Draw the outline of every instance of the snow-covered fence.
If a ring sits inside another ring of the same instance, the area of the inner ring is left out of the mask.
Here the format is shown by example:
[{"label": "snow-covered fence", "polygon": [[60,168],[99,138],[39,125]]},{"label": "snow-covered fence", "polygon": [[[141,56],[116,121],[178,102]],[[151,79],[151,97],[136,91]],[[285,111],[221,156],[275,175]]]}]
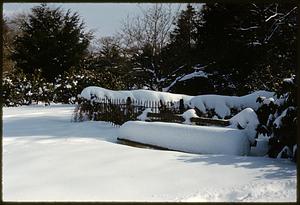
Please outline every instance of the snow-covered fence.
[{"label": "snow-covered fence", "polygon": [[[142,114],[143,111],[148,110],[152,110],[145,115],[151,121],[173,122],[180,123],[184,123],[186,120],[182,115],[187,108],[184,105],[184,101],[185,100],[181,99],[177,102],[170,102],[156,101],[144,100],[146,101],[138,100],[132,100],[128,96],[127,100],[121,99],[115,99],[103,98],[96,101],[83,100],[79,105],[75,111],[75,121],[91,120],[98,121],[108,121],[118,125],[120,125],[127,121],[132,120],[138,119],[138,116]],[[231,123],[228,120],[216,119],[201,117],[190,117],[188,121],[196,125],[208,125],[223,126],[227,126]]]},{"label": "snow-covered fence", "polygon": [[183,113],[186,109],[183,104],[183,99],[178,102],[164,102],[161,100],[157,101],[147,100],[133,100],[129,97],[125,100],[123,99],[97,98],[97,100],[93,100],[81,99],[77,107],[74,112],[74,120],[77,121],[91,120],[98,121],[108,121],[118,125],[120,125],[127,121],[132,120],[136,120],[137,118],[144,110],[149,109],[154,113],[167,114],[179,114]]},{"label": "snow-covered fence", "polygon": [[[149,113],[151,112],[147,113],[147,117],[151,119],[151,121],[174,122],[181,123],[182,123],[186,121],[186,120],[183,116],[171,113]],[[228,120],[216,119],[200,117],[190,117],[189,120],[192,123],[198,125],[209,125],[222,126],[226,126],[230,125],[230,121]]]},{"label": "snow-covered fence", "polygon": [[[274,93],[265,91],[257,91],[247,95],[238,97],[239,96],[205,95],[192,96],[147,90],[126,90],[116,91],[94,86],[91,86],[84,89],[80,95],[82,102],[79,102],[79,106],[75,111],[75,120],[98,120],[109,121],[119,125],[131,120],[136,120],[140,118],[150,121],[181,122],[189,124],[208,125],[220,125],[225,126],[229,123],[224,119],[228,119],[236,114],[246,108],[252,108],[255,112],[261,104],[257,100],[258,97],[269,97],[274,95]],[[187,119],[182,115],[180,118],[178,115],[182,114],[189,109],[193,109],[194,115],[193,113],[185,113],[188,114],[193,114]],[[150,110],[151,114],[144,113],[145,110]],[[193,119],[194,117],[198,119]]]},{"label": "snow-covered fence", "polygon": [[181,94],[176,94],[172,93],[155,91],[147,90],[111,90],[100,87],[91,86],[82,90],[80,96],[84,99],[97,102],[100,98],[117,99],[121,99],[125,100],[129,98],[133,101],[153,101],[158,102],[162,101],[164,103],[171,102],[175,102],[174,107],[179,109],[179,102],[182,101],[184,109],[190,108],[191,109],[197,109],[199,112],[198,116],[205,117],[209,117],[220,118],[224,119],[229,118],[246,108],[252,108],[255,112],[261,105],[261,103],[257,101],[257,97],[265,97],[267,98],[274,97],[274,93],[262,90],[254,92],[244,96],[235,96],[213,95],[204,95],[192,96]]}]

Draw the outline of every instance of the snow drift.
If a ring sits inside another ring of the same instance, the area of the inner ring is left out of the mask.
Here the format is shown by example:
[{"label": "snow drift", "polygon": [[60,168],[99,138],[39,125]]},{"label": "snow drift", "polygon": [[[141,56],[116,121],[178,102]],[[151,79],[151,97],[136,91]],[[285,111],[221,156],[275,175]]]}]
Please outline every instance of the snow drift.
[{"label": "snow drift", "polygon": [[[2,183],[3,201],[23,202],[44,201],[58,202],[63,201],[93,202],[97,201],[110,202],[184,202],[188,201],[205,202],[297,202],[297,164],[285,159],[274,159],[267,157],[247,157],[227,155],[204,155],[139,148],[116,144],[116,138],[119,128],[104,122],[91,122],[71,123],[70,119],[75,108],[75,105],[30,105],[32,106],[9,107],[3,108]],[[263,143],[267,144],[267,139],[263,138]]]},{"label": "snow drift", "polygon": [[250,108],[247,108],[243,110],[229,120],[231,124],[231,125],[227,127],[238,128],[242,128],[245,134],[248,138],[251,143],[254,143],[256,135],[256,129],[259,123],[258,117],[257,116],[254,110]]},{"label": "snow drift", "polygon": [[154,145],[170,149],[175,150],[193,153],[212,154],[246,155],[250,152],[250,143],[243,130],[228,128],[186,125],[174,123],[148,122],[136,121],[128,121],[121,126],[118,133],[118,139],[124,139],[146,144]]},{"label": "snow drift", "polygon": [[260,103],[256,101],[259,96],[267,97],[268,98],[273,96],[275,92],[261,91],[257,91],[247,95],[239,97],[235,96],[211,95],[206,95],[192,96],[180,94],[176,94],[165,92],[153,91],[147,90],[115,91],[95,86],[91,86],[84,89],[81,93],[81,97],[82,97],[88,100],[92,100],[96,101],[105,98],[126,100],[129,96],[132,101],[138,100],[143,102],[148,101],[177,102],[183,99],[186,107],[193,108],[197,108],[204,113],[208,110],[214,109],[219,118],[223,118],[231,114],[231,109],[234,108],[240,110],[247,108],[252,108],[253,110],[257,110],[260,104]]}]

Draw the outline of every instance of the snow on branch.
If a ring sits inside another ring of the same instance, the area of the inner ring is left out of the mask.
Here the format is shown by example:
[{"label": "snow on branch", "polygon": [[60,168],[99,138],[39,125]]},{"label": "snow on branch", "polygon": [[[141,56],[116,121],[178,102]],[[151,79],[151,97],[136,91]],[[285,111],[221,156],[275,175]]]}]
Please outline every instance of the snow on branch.
[{"label": "snow on branch", "polygon": [[178,77],[168,86],[164,88],[163,87],[163,91],[167,91],[177,83],[177,82],[184,81],[194,78],[201,77],[208,78],[208,74],[203,71],[199,70],[201,71],[195,71],[192,73],[186,74],[188,75],[183,75]]},{"label": "snow on branch", "polygon": [[259,26],[251,26],[253,27],[243,28],[241,27],[236,30],[245,31],[255,29],[259,28],[257,27]]},{"label": "snow on branch", "polygon": [[278,4],[276,7],[276,11],[272,11],[270,8],[269,11],[270,11],[274,14],[270,16],[265,20],[265,22],[269,22],[272,19],[274,19],[274,21],[270,29],[271,30],[269,34],[265,37],[264,41],[266,41],[270,40],[273,35],[277,29],[278,29],[280,24],[284,21],[286,17],[290,15],[291,13],[297,9],[297,6],[296,6],[288,12],[286,14],[282,13],[279,13],[277,10]]},{"label": "snow on branch", "polygon": [[272,15],[265,20],[265,22],[267,22],[278,15],[278,13],[274,13],[276,14]]}]

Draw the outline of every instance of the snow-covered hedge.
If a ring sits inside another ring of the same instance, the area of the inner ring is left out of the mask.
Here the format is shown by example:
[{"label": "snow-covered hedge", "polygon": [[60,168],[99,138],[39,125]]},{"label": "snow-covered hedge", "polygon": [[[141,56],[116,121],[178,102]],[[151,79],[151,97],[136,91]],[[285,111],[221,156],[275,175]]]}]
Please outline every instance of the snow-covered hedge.
[{"label": "snow-covered hedge", "polygon": [[126,100],[129,96],[133,102],[133,100],[143,101],[147,101],[178,102],[173,104],[178,107],[180,99],[183,99],[185,104],[186,108],[197,108],[201,112],[205,114],[212,111],[218,118],[222,118],[229,117],[237,113],[231,113],[232,110],[236,110],[238,112],[248,107],[254,109],[252,110],[257,110],[260,104],[256,99],[261,96],[267,97],[271,97],[275,94],[273,92],[263,91],[257,91],[247,95],[239,97],[235,96],[211,95],[205,95],[193,96],[163,92],[144,90],[116,91],[94,86],[91,86],[84,89],[81,93],[81,97],[87,100],[95,101],[106,98],[111,99],[117,99]]},{"label": "snow-covered hedge", "polygon": [[159,101],[161,100],[163,102],[178,101],[183,98],[185,102],[189,101],[192,97],[192,96],[177,94],[170,93],[166,92],[160,92],[156,91],[139,89],[140,90],[124,90],[116,91],[107,89],[100,87],[94,86],[90,86],[82,90],[81,95],[84,98],[88,100],[92,100],[97,101],[97,99],[101,99],[105,98],[112,99],[117,99],[126,100],[129,96],[133,102],[133,100],[144,101]]},{"label": "snow-covered hedge", "polygon": [[205,113],[207,111],[213,109],[217,115],[217,116],[221,118],[225,118],[227,116],[231,116],[231,109],[235,109],[239,111],[240,111],[246,108],[252,108],[253,110],[257,110],[260,104],[256,101],[258,97],[262,96],[266,97],[270,97],[274,96],[274,92],[262,91],[256,91],[252,93],[241,97],[235,96],[213,95],[202,95],[196,96],[191,99],[189,104],[191,107],[195,107],[199,109],[200,111]]},{"label": "snow-covered hedge", "polygon": [[261,103],[261,105],[257,112],[260,122],[260,124],[258,128],[258,132],[268,137],[269,141],[270,148],[268,152],[269,156],[274,158],[278,157],[289,158],[296,160],[297,142],[297,90],[296,77],[294,74],[291,78],[287,78],[282,81],[281,86],[276,93],[278,98],[270,98],[262,97],[257,100]]},{"label": "snow-covered hedge", "polygon": [[56,102],[69,103],[73,104],[78,102],[78,94],[86,87],[90,85],[105,86],[115,89],[119,89],[123,88],[123,84],[119,81],[118,77],[116,77],[107,71],[105,74],[91,70],[78,70],[80,71],[75,71],[64,73],[64,75],[59,75],[55,80],[55,92],[56,96],[55,100]]},{"label": "snow-covered hedge", "polygon": [[79,99],[78,94],[86,87],[90,85],[106,86],[113,89],[120,89],[124,86],[119,79],[108,72],[104,74],[90,70],[81,70],[77,71],[66,72],[62,75],[56,76],[54,83],[48,83],[41,75],[40,70],[33,74],[25,74],[20,71],[17,71],[9,73],[5,73],[3,76],[3,85],[2,89],[3,91],[2,95],[4,100],[3,101],[4,106],[12,106],[27,105],[35,103],[42,102],[48,104],[53,102],[58,103],[77,103]]},{"label": "snow-covered hedge", "polygon": [[3,78],[2,90],[3,104],[5,106],[13,106],[28,105],[34,103],[42,102],[48,104],[53,102],[54,94],[54,87],[52,83],[47,83],[45,79],[41,77],[40,72],[36,72],[35,74],[30,75],[26,75],[19,71],[11,73],[4,73]]},{"label": "snow-covered hedge", "polygon": [[122,125],[124,122],[132,120],[136,120],[140,112],[136,112],[133,108],[131,104],[124,104],[121,106],[112,102],[108,100],[103,103],[92,102],[84,99],[83,100],[79,102],[79,103],[74,111],[73,121],[83,121],[87,120],[100,121],[105,121],[113,123],[117,125]]},{"label": "snow-covered hedge", "polygon": [[186,125],[174,123],[151,122],[133,121],[128,121],[121,126],[118,133],[118,139],[125,139],[146,144],[154,145],[174,150],[194,153],[217,154],[244,155],[248,154],[250,150],[250,143],[248,138],[242,130],[231,128],[211,127]]}]

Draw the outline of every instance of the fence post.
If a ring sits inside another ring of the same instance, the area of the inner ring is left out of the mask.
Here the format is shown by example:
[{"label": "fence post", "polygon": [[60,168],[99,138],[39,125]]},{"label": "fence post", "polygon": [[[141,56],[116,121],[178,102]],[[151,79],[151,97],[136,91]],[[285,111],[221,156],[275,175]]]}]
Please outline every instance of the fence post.
[{"label": "fence post", "polygon": [[129,106],[131,103],[131,98],[129,96],[126,101],[126,104]]},{"label": "fence post", "polygon": [[125,122],[129,120],[130,120],[130,116],[132,112],[131,108],[131,104],[132,102],[130,97],[129,96],[126,100],[126,106],[127,114],[125,118],[127,118],[123,121]]},{"label": "fence post", "polygon": [[180,102],[179,107],[180,114],[182,114],[183,113],[185,109],[184,106],[184,100],[182,99],[180,99],[179,104]]}]

